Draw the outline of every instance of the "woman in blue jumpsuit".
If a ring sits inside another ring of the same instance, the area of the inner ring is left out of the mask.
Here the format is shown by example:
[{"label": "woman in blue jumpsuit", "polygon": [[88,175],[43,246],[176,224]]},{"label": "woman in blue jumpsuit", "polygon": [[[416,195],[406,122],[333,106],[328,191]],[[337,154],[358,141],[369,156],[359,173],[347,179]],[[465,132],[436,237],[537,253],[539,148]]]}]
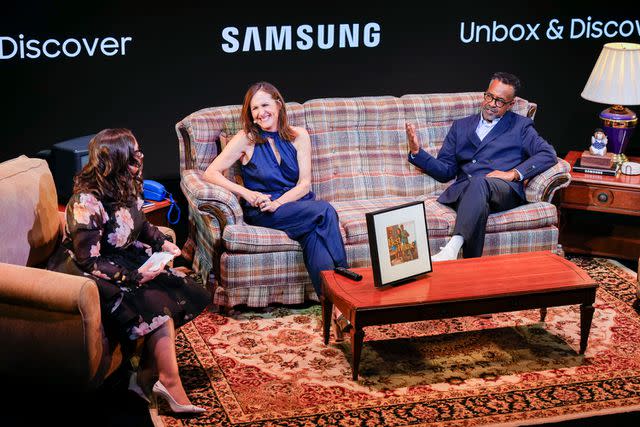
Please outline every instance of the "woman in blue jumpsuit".
[{"label": "woman in blue jumpsuit", "polygon": [[[326,201],[317,200],[311,190],[311,147],[308,133],[305,128],[288,125],[285,102],[280,93],[272,84],[260,82],[251,86],[247,92],[243,103],[241,120],[243,128],[230,141],[203,174],[205,179],[226,189],[241,197],[246,223],[282,230],[291,238],[299,242],[302,246],[304,260],[316,293],[321,296],[320,271],[331,270],[336,266],[347,267],[346,255],[339,227],[338,217],[333,207]],[[242,166],[243,186],[226,179],[222,172],[240,159]]]}]

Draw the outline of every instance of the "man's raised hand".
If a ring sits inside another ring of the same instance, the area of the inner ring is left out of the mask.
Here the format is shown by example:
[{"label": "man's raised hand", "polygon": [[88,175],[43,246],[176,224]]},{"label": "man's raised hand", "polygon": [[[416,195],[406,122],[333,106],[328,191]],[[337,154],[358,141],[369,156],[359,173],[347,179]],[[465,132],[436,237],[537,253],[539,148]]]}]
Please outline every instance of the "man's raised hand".
[{"label": "man's raised hand", "polygon": [[406,126],[406,131],[408,143],[409,150],[411,154],[415,155],[419,153],[420,148],[420,144],[417,137],[414,125],[411,123],[406,123],[405,128]]}]

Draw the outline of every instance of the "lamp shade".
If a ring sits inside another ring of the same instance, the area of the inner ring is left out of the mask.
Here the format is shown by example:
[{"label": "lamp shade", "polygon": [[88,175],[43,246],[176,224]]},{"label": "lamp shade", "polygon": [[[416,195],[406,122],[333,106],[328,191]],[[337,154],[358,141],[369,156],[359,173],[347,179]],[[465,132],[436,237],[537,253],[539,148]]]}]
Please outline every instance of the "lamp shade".
[{"label": "lamp shade", "polygon": [[605,104],[632,105],[640,105],[640,44],[616,42],[605,44],[587,82],[581,95],[585,99],[595,102]]}]

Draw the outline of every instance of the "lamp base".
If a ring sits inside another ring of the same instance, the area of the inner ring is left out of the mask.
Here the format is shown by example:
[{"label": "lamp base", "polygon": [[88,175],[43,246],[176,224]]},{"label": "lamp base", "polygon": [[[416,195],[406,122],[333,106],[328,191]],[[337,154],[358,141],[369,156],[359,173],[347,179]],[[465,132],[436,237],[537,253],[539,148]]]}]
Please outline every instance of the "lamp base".
[{"label": "lamp base", "polygon": [[614,154],[614,162],[620,164],[626,160],[624,152],[637,124],[638,120],[636,113],[629,109],[620,105],[615,105],[602,111],[599,116],[602,122],[603,130],[607,137],[607,151]]}]

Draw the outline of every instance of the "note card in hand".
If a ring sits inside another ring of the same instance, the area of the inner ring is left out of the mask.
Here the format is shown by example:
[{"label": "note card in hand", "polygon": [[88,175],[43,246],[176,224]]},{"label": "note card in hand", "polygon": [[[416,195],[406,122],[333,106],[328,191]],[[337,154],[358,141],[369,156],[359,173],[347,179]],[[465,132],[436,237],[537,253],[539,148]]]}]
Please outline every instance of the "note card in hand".
[{"label": "note card in hand", "polygon": [[166,264],[174,258],[173,254],[169,252],[156,252],[151,255],[151,257],[139,268],[143,268],[149,264],[149,271],[157,271],[164,268]]}]

